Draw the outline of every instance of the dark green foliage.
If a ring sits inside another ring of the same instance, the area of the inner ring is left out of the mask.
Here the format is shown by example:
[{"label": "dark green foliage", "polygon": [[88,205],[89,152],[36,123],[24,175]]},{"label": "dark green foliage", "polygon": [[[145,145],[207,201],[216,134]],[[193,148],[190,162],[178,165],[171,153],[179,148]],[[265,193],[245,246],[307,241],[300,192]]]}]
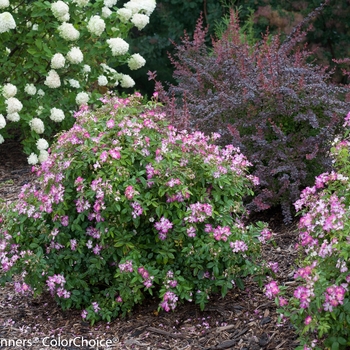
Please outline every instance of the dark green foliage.
[{"label": "dark green foliage", "polygon": [[[175,105],[158,83],[157,88],[163,101],[167,102],[168,113],[176,124],[190,129],[198,128],[207,133],[215,131],[222,135],[221,141],[224,145],[230,143],[241,148],[243,152],[254,165],[254,175],[260,178],[261,184],[258,194],[249,204],[250,209],[259,211],[274,206],[281,205],[286,221],[292,221],[291,204],[299,198],[301,189],[313,183],[314,177],[330,168],[331,164],[327,154],[339,121],[350,109],[350,104],[344,100],[348,89],[330,83],[330,76],[324,68],[306,63],[311,53],[299,47],[306,34],[296,29],[281,45],[279,36],[267,36],[259,43],[252,46],[242,39],[237,16],[232,12],[230,25],[220,40],[213,41],[213,50],[209,50],[205,42],[205,31],[200,20],[193,39],[185,38],[182,44],[176,47],[176,53],[172,61],[175,68],[174,76],[178,82],[178,86],[170,86],[170,94],[183,97],[186,103]],[[321,9],[319,9],[305,20],[303,24],[312,19]]]}]

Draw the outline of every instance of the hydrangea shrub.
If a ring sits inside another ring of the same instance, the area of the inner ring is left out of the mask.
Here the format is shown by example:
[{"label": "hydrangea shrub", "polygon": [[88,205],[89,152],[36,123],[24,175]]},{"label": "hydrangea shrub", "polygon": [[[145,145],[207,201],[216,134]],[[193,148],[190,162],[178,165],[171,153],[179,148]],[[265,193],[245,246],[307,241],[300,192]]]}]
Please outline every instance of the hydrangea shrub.
[{"label": "hydrangea shrub", "polygon": [[[60,134],[49,155],[48,159],[34,169],[38,177],[37,184],[23,186],[18,202],[8,209],[0,233],[0,252],[2,280],[7,280],[15,273],[23,275],[23,282],[15,286],[19,292],[39,294],[48,290],[63,308],[82,308],[82,316],[92,322],[99,319],[109,320],[120,314],[125,315],[136,304],[151,296],[158,299],[160,307],[166,311],[173,310],[180,301],[189,300],[199,304],[203,309],[212,293],[226,294],[234,285],[243,288],[243,277],[253,274],[262,277],[263,271],[256,262],[260,255],[261,244],[272,236],[264,224],[246,225],[244,221],[245,212],[241,198],[252,193],[251,189],[257,179],[247,174],[248,160],[232,145],[222,148],[212,143],[219,135],[205,136],[200,132],[179,132],[167,122],[164,114],[157,111],[153,102],[144,106],[138,93],[123,99],[108,95],[102,99],[103,107],[90,111],[86,105],[75,113],[76,123],[69,131]],[[41,140],[40,147],[47,146]]]},{"label": "hydrangea shrub", "polygon": [[301,256],[297,269],[294,276],[298,286],[292,289],[285,286],[278,286],[274,280],[269,283],[266,290],[271,298],[276,296],[276,301],[281,307],[280,312],[284,318],[288,317],[296,328],[300,337],[301,343],[300,349],[348,349],[350,345],[350,295],[349,291],[350,275],[349,268],[350,242],[350,199],[349,190],[350,168],[349,162],[350,156],[350,143],[349,138],[350,112],[345,120],[344,126],[347,130],[343,140],[337,140],[332,149],[332,155],[334,159],[334,170],[316,177],[314,185],[303,190],[300,199],[295,202],[295,207],[301,215],[299,223],[299,245]]},{"label": "hydrangea shrub", "polygon": [[260,42],[251,44],[242,37],[237,14],[233,10],[227,28],[220,38],[213,41],[213,50],[205,44],[206,31],[202,26],[202,18],[199,22],[192,40],[186,35],[181,45],[177,45],[175,53],[171,59],[175,69],[174,76],[178,84],[169,87],[169,91],[165,91],[159,82],[156,86],[162,101],[166,102],[168,115],[180,126],[189,130],[198,129],[206,133],[217,132],[222,135],[221,143],[239,147],[253,165],[253,174],[260,178],[260,186],[256,191],[256,196],[249,201],[249,210],[260,211],[275,206],[281,206],[286,222],[291,222],[294,213],[292,205],[298,198],[302,189],[311,185],[315,176],[330,169],[331,162],[328,156],[331,142],[350,106],[346,96],[349,92],[348,87],[333,85],[330,79],[331,75],[324,67],[309,64],[310,52],[299,45],[306,35],[299,30],[309,21],[322,10],[322,5],[301,23],[284,42],[280,42],[280,37],[265,35]]},{"label": "hydrangea shrub", "polygon": [[96,103],[103,93],[118,86],[127,89],[134,87],[134,80],[127,74],[118,73],[116,68],[121,65],[127,65],[132,72],[145,65],[145,60],[139,53],[132,54],[126,40],[130,30],[135,27],[140,31],[148,24],[149,18],[156,6],[155,0],[129,0],[120,9],[116,7],[117,0],[100,0],[96,1],[84,0],[33,1],[3,0],[0,4],[0,118],[0,144],[10,135],[9,131],[15,129],[20,135],[23,141],[24,150],[29,156],[28,160],[30,164],[44,161],[48,156],[47,151],[37,148],[37,141],[42,138],[51,142],[52,137],[61,130],[67,130],[74,124],[73,111],[88,103]]}]

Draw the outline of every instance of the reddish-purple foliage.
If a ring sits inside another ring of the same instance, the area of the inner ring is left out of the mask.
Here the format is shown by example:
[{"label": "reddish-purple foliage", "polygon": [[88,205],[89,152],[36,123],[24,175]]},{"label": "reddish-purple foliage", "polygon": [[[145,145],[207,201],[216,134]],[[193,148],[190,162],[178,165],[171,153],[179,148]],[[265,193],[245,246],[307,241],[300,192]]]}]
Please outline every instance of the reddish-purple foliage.
[{"label": "reddish-purple foliage", "polygon": [[[328,154],[329,149],[339,123],[350,109],[350,104],[346,99],[348,88],[332,84],[326,67],[317,66],[306,62],[311,53],[299,44],[306,35],[300,29],[321,9],[317,9],[304,20],[282,44],[277,36],[265,35],[259,43],[250,46],[241,36],[237,14],[232,10],[229,26],[221,39],[213,40],[213,49],[208,49],[205,43],[206,30],[202,26],[202,17],[198,21],[193,41],[185,35],[182,44],[177,46],[175,56],[170,58],[175,68],[174,76],[178,82],[177,86],[172,85],[167,92],[160,83],[156,81],[156,87],[160,100],[164,102],[168,115],[177,126],[191,130],[198,129],[206,133],[217,132],[221,134],[221,143],[237,145],[253,164],[253,175],[258,176],[261,183],[254,198],[250,199],[248,206],[251,210],[258,211],[274,206],[281,205],[286,223],[292,219],[291,204],[299,198],[300,190],[313,183],[315,176],[330,169],[331,163]],[[155,80],[155,74],[150,72],[150,79]]]}]

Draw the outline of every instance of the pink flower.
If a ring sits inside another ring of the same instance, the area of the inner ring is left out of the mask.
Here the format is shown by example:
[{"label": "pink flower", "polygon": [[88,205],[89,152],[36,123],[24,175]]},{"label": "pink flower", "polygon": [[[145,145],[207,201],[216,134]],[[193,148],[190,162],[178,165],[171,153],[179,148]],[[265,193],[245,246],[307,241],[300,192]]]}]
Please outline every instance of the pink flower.
[{"label": "pink flower", "polygon": [[311,323],[312,319],[312,317],[311,316],[307,316],[304,321],[304,322],[305,325],[309,325]]},{"label": "pink flower", "polygon": [[134,186],[127,186],[125,191],[125,195],[128,200],[131,200],[133,197],[135,193],[135,191],[133,187]]},{"label": "pink flower", "polygon": [[270,299],[271,299],[280,292],[276,281],[272,281],[266,285],[265,288],[265,295]]}]

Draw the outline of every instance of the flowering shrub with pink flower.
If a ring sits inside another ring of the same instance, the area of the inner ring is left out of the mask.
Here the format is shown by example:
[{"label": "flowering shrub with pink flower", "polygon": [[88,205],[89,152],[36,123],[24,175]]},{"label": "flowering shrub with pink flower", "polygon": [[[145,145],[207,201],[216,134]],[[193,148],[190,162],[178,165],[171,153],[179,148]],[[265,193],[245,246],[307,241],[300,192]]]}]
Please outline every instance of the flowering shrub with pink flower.
[{"label": "flowering shrub with pink flower", "polygon": [[[276,297],[277,304],[285,307],[280,310],[284,317],[289,318],[299,333],[302,345],[299,349],[347,349],[350,345],[350,295],[349,291],[350,275],[349,267],[350,245],[350,203],[349,180],[350,176],[349,155],[350,144],[348,136],[350,131],[346,131],[344,139],[340,142],[336,141],[332,150],[334,161],[334,171],[316,176],[314,186],[305,188],[295,206],[301,215],[299,223],[299,247],[302,252],[299,267],[296,271],[294,277],[298,282],[298,286],[292,291],[284,286],[278,286],[275,281],[271,281],[266,287],[266,295],[271,298]],[[345,119],[344,127],[350,127],[350,112]],[[281,294],[289,296],[288,304],[283,297],[281,304]]]},{"label": "flowering shrub with pink flower", "polygon": [[106,320],[128,313],[134,305],[149,297],[159,298],[159,307],[167,311],[173,310],[179,302],[187,300],[197,303],[203,308],[214,292],[224,294],[235,285],[242,288],[244,277],[253,274],[262,279],[264,272],[256,261],[260,256],[260,247],[271,236],[264,224],[246,225],[242,197],[251,194],[253,185],[257,180],[246,173],[250,162],[232,145],[221,148],[214,144],[217,134],[209,137],[200,132],[179,132],[165,120],[165,115],[159,112],[154,101],[144,105],[139,93],[125,98],[107,96],[102,99],[103,106],[94,110],[83,107],[75,113],[76,123],[70,130],[59,135],[46,161],[34,168],[38,178],[36,185],[25,185],[16,204],[9,208],[0,232],[0,268],[3,282],[7,280],[15,273],[23,276],[23,283],[15,285],[17,291],[27,294],[31,291],[36,295],[48,290],[63,308],[77,308],[82,310],[82,317],[93,322],[100,319]]}]

